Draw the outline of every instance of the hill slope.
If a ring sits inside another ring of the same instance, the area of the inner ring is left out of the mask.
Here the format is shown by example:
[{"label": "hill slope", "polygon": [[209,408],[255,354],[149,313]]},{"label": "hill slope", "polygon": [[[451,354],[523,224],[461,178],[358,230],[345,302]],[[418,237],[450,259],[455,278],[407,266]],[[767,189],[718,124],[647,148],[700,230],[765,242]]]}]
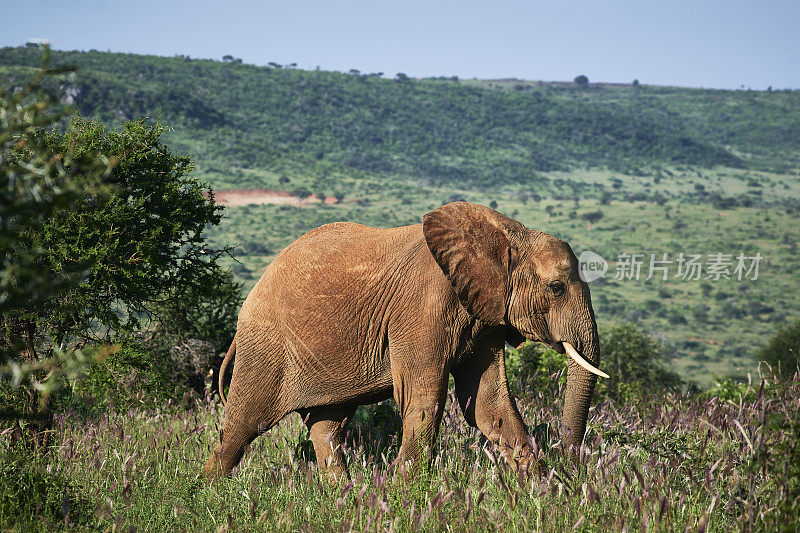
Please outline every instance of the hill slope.
[{"label": "hill slope", "polygon": [[[250,286],[266,263],[285,245],[314,226],[336,220],[352,220],[377,226],[407,225],[448,200],[461,199],[498,204],[499,209],[529,225],[568,240],[576,251],[592,250],[610,261],[606,278],[591,285],[599,321],[634,321],[666,340],[674,355],[677,368],[688,378],[707,384],[714,374],[742,374],[755,369],[749,355],[779,323],[798,316],[800,293],[795,275],[800,215],[800,91],[751,92],[650,87],[550,85],[517,81],[383,79],[377,76],[253,66],[227,62],[92,52],[54,52],[54,62],[78,65],[78,75],[63,80],[57,89],[84,114],[109,122],[148,116],[175,126],[169,140],[173,149],[191,153],[200,175],[218,189],[261,188],[338,197],[338,204],[310,203],[231,207],[224,225],[211,234],[217,244],[237,246],[236,274]],[[676,275],[678,254],[699,254],[706,262],[712,254],[763,256],[760,277],[755,280],[719,279],[684,279]],[[39,63],[39,51],[31,48],[0,48],[0,85],[21,85]],[[615,279],[622,254],[643,254],[642,279]],[[668,279],[647,278],[650,254],[661,259],[666,252],[671,260]]]},{"label": "hill slope", "polygon": [[[54,62],[78,65],[80,73],[72,84],[72,100],[81,112],[108,120],[154,115],[161,108],[165,122],[175,125],[179,138],[187,127],[207,151],[204,157],[244,165],[263,166],[289,154],[299,154],[365,171],[409,175],[437,185],[452,183],[486,186],[535,181],[536,173],[587,166],[626,170],[678,164],[706,167],[718,165],[766,170],[798,165],[800,140],[800,92],[754,92],[641,87],[560,87],[520,83],[490,87],[450,80],[390,80],[374,76],[264,67],[214,61],[91,52],[55,52]],[[16,67],[36,67],[39,53],[35,48],[7,48],[0,50],[0,64],[8,74]]]}]

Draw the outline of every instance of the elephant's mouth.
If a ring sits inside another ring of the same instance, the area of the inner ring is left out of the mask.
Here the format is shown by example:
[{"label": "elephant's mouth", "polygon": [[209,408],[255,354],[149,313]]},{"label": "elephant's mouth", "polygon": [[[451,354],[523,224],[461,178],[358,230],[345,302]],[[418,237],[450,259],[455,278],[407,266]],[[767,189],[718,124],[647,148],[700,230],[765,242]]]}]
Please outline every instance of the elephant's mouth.
[{"label": "elephant's mouth", "polygon": [[551,341],[553,342],[543,342],[543,345],[544,344],[553,350],[561,354],[565,354],[565,349],[563,345],[563,343],[559,342]]},{"label": "elephant's mouth", "polygon": [[518,349],[521,348],[524,343],[528,341],[537,342],[541,343],[561,354],[565,354],[565,350],[561,341],[547,340],[543,340],[540,335],[519,329],[516,331],[523,340],[518,346],[514,346]]}]

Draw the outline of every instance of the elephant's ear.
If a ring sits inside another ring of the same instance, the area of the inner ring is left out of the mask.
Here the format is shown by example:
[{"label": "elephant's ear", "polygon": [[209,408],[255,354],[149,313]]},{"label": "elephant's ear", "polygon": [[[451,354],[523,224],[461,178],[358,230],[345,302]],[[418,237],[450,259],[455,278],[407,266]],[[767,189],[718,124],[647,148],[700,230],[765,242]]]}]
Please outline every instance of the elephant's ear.
[{"label": "elephant's ear", "polygon": [[471,314],[487,324],[500,325],[505,319],[509,269],[510,245],[510,229],[522,225],[485,206],[464,202],[453,202],[423,216],[423,231],[426,242],[436,261],[452,285],[461,302]]}]

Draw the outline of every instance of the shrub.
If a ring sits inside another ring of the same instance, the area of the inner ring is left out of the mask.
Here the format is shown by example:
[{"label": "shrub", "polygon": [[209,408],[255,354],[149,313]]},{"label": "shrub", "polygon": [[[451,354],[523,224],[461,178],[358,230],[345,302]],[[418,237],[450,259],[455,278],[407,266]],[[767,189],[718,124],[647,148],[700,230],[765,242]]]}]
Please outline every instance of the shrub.
[{"label": "shrub", "polygon": [[[107,189],[100,182],[113,168],[114,162],[90,147],[79,150],[69,142],[56,151],[43,131],[58,124],[67,114],[56,95],[45,87],[46,78],[75,70],[71,68],[49,68],[49,48],[45,47],[41,69],[27,85],[20,89],[0,87],[0,379],[0,408],[4,421],[26,416],[29,423],[15,426],[29,434],[48,428],[50,417],[47,408],[48,396],[66,372],[75,373],[81,370],[91,351],[52,349],[49,354],[56,357],[43,358],[36,352],[38,311],[46,309],[51,302],[61,300],[79,285],[86,268],[86,260],[76,261],[58,268],[47,268],[50,248],[39,243],[31,246],[31,236],[44,234],[50,221],[66,216],[85,217],[92,206],[85,203],[87,199],[104,193]],[[20,386],[26,387],[24,393],[15,389]]]},{"label": "shrub", "polygon": [[391,459],[395,457],[399,451],[402,422],[396,403],[392,400],[387,400],[376,404],[360,406],[354,415],[350,433],[352,440],[348,443],[355,448],[362,447],[368,452],[377,456],[382,453]]},{"label": "shrub", "polygon": [[[73,144],[80,150],[93,149],[117,159],[117,166],[106,181],[113,187],[112,194],[90,198],[85,205],[92,210],[92,217],[64,216],[52,219],[43,232],[32,239],[32,244],[44,246],[52,251],[45,266],[55,271],[75,262],[89,262],[88,276],[63,300],[54,302],[47,316],[57,333],[78,336],[92,336],[98,325],[110,327],[115,331],[132,331],[139,327],[143,317],[157,319],[161,301],[182,298],[177,292],[194,285],[198,291],[212,291],[224,274],[215,260],[224,252],[208,248],[202,237],[207,224],[215,225],[220,222],[222,208],[215,203],[208,187],[192,176],[193,165],[189,158],[173,154],[160,140],[167,128],[162,125],[149,126],[142,121],[129,122],[113,130],[107,130],[97,122],[76,118],[64,134],[50,133],[50,141],[57,150]],[[119,307],[128,311],[120,316]]]},{"label": "shrub", "polygon": [[[51,272],[57,278],[65,273],[79,271],[83,276],[66,290],[25,308],[5,313],[6,323],[27,323],[30,337],[53,338],[57,344],[69,346],[77,342],[109,341],[116,335],[131,333],[144,326],[185,325],[196,321],[199,306],[222,308],[230,319],[229,308],[239,303],[230,296],[235,290],[229,272],[220,267],[216,260],[227,251],[207,247],[203,236],[206,226],[220,223],[222,208],[215,203],[209,187],[190,175],[194,165],[188,158],[174,154],[159,141],[166,128],[161,125],[148,126],[142,121],[128,122],[113,130],[107,130],[97,122],[75,118],[64,132],[39,133],[52,154],[70,154],[72,159],[93,158],[100,154],[116,162],[115,168],[102,179],[106,188],[100,193],[88,192],[76,200],[74,209],[57,211],[26,233],[9,255],[11,259],[38,250],[45,251],[37,257],[36,272]],[[221,329],[217,323],[199,326],[208,329]],[[218,332],[225,338],[229,332]]]},{"label": "shrub", "polygon": [[[634,325],[613,325],[600,333],[601,347],[601,368],[609,374],[611,378],[599,380],[595,394],[596,398],[608,397],[626,402],[647,393],[654,393],[678,389],[683,383],[678,375],[668,368],[669,363],[663,346],[655,339],[638,330]],[[508,348],[506,352],[506,365],[508,381],[513,392],[517,394],[540,393],[550,400],[555,400],[559,387],[566,384],[566,372],[567,356],[539,344],[527,342],[521,349]]]},{"label": "shrub", "polygon": [[[167,127],[133,120],[110,130],[95,121],[75,117],[63,128],[52,128],[68,113],[42,85],[45,76],[66,70],[50,70],[46,63],[40,74],[23,91],[0,90],[0,150],[0,181],[6,183],[0,208],[0,252],[2,297],[0,301],[0,348],[2,354],[0,374],[33,386],[29,401],[22,402],[10,383],[4,382],[1,407],[7,419],[14,413],[27,416],[47,407],[47,394],[37,399],[40,378],[52,384],[75,383],[77,367],[97,351],[91,344],[124,339],[122,351],[99,350],[113,356],[92,365],[88,398],[99,398],[99,404],[130,404],[134,397],[160,398],[180,396],[186,389],[204,390],[204,371],[216,362],[216,351],[225,350],[233,337],[238,309],[241,303],[241,287],[216,261],[227,251],[208,247],[203,236],[207,226],[220,223],[222,208],[215,203],[210,188],[192,176],[193,164],[189,158],[175,154],[160,141]],[[188,352],[193,358],[199,341],[211,342],[198,362],[185,365]],[[135,333],[144,326],[159,342],[154,343]],[[124,385],[110,381],[112,377],[129,376]],[[58,401],[71,403],[66,392]],[[69,349],[88,342],[83,350]]]},{"label": "shrub", "polygon": [[535,394],[539,395],[547,400],[555,400],[559,387],[566,384],[566,372],[567,356],[538,343],[527,342],[520,348],[507,348],[506,355],[506,371],[510,388],[513,393],[520,396]]},{"label": "shrub", "polygon": [[800,355],[800,320],[792,324],[786,325],[778,329],[769,341],[756,353],[755,357],[757,361],[763,361],[770,365],[775,374],[784,379],[790,378],[794,375],[798,368],[798,358]]},{"label": "shrub", "polygon": [[[229,270],[218,272],[217,283],[210,287],[188,284],[175,288],[175,296],[158,308],[161,332],[178,337],[175,342],[191,340],[209,342],[217,352],[226,352],[231,343],[236,331],[238,312],[243,301],[241,282],[237,282]],[[215,364],[215,360],[209,363]]]},{"label": "shrub", "polygon": [[79,202],[102,191],[99,182],[101,175],[110,171],[114,164],[98,153],[90,150],[77,151],[74,146],[66,145],[56,151],[43,133],[44,128],[55,126],[66,115],[56,96],[42,87],[47,78],[73,69],[53,69],[49,67],[49,51],[45,51],[42,68],[30,83],[20,90],[0,87],[0,276],[0,313],[6,330],[3,340],[14,342],[16,335],[8,331],[10,315],[22,316],[24,311],[62,294],[77,282],[82,269],[50,271],[40,268],[42,260],[48,253],[47,249],[25,246],[30,234],[42,233],[49,219],[69,213],[85,214]]},{"label": "shrub", "polygon": [[709,399],[716,398],[720,400],[732,402],[738,404],[740,400],[750,402],[754,401],[757,395],[755,390],[746,383],[731,377],[721,379],[715,376],[715,386],[711,389],[703,393],[700,397]]},{"label": "shrub", "polygon": [[151,338],[132,337],[122,342],[117,352],[91,364],[84,376],[73,384],[72,393],[59,399],[59,408],[71,408],[90,416],[111,410],[124,411],[134,407],[155,408],[169,402],[177,402],[193,392],[202,393],[205,387],[205,374],[215,361],[217,353],[212,344],[196,340],[185,341],[175,336],[159,336]]},{"label": "shrub", "polygon": [[682,384],[680,377],[670,369],[666,351],[659,341],[643,332],[631,324],[616,324],[600,332],[601,348],[601,368],[609,374],[609,379],[599,380],[598,395],[605,395],[618,400],[627,401],[645,392],[656,393],[679,388]]}]

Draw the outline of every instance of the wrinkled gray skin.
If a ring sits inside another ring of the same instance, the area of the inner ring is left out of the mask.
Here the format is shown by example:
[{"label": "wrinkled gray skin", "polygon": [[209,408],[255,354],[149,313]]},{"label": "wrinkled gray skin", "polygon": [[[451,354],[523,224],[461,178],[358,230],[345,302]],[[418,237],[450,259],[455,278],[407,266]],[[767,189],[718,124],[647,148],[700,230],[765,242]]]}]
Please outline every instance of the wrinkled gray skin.
[{"label": "wrinkled gray skin", "polygon": [[[241,458],[245,446],[287,414],[296,410],[307,422],[320,466],[336,479],[347,475],[342,446],[346,425],[357,406],[394,397],[404,422],[400,457],[417,465],[421,446],[433,446],[446,398],[449,373],[454,377],[457,398],[466,419],[500,447],[501,454],[517,469],[537,466],[523,421],[507,386],[503,354],[504,342],[541,341],[562,352],[562,342],[569,342],[595,367],[599,361],[598,336],[587,284],[579,279],[577,258],[566,243],[477,204],[455,202],[425,215],[422,224],[390,229],[376,229],[352,223],[331,224],[312,230],[289,246],[271,263],[242,306],[235,339],[219,373],[236,356],[221,441],[203,471],[211,479],[228,474]],[[563,416],[565,443],[579,445],[585,432],[589,404],[596,377],[570,360]]]}]

